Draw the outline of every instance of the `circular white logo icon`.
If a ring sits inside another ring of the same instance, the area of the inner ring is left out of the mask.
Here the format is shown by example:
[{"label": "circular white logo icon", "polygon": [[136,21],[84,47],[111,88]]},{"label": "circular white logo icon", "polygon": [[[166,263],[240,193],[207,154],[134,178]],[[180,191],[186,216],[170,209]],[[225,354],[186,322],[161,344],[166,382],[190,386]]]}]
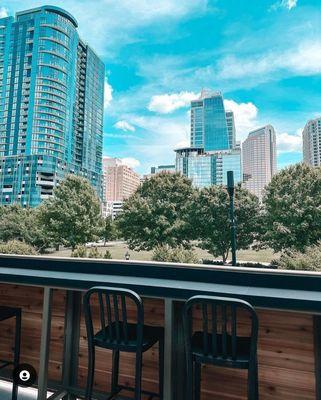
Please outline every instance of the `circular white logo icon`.
[{"label": "circular white logo icon", "polygon": [[30,378],[30,372],[26,370],[22,370],[19,375],[20,380],[24,382],[28,381]]}]

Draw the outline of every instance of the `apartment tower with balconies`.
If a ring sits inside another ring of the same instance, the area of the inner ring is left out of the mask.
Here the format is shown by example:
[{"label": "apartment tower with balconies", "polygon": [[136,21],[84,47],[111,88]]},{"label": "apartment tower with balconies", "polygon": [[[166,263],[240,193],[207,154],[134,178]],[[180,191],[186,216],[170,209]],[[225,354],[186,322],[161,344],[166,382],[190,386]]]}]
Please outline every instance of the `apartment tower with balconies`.
[{"label": "apartment tower with balconies", "polygon": [[104,64],[90,47],[79,38],[76,19],[67,12],[57,7],[44,6],[17,13],[15,17],[0,18],[0,205],[18,203],[24,206],[36,206],[44,199],[52,195],[54,187],[70,172],[86,177],[91,183],[97,192],[101,196],[104,80]]}]

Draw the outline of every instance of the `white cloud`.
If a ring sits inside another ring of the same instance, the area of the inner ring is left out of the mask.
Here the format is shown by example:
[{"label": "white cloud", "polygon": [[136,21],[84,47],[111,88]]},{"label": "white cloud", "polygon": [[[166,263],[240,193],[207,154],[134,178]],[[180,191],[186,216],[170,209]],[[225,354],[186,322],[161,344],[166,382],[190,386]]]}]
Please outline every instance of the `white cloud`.
[{"label": "white cloud", "polygon": [[297,5],[298,0],[283,0],[283,2],[288,9],[291,10],[291,9],[296,7]]},{"label": "white cloud", "polygon": [[8,9],[4,7],[0,7],[0,18],[3,18],[8,17]]},{"label": "white cloud", "polygon": [[120,133],[113,133],[105,132],[104,134],[104,138],[110,138],[123,139],[121,140],[127,139],[131,139],[135,138],[137,141],[137,139],[134,135],[130,134]]},{"label": "white cloud", "polygon": [[190,106],[190,102],[198,97],[198,93],[183,91],[179,93],[166,94],[160,95],[154,95],[151,99],[147,108],[151,111],[157,112],[163,114],[167,114],[172,112],[180,108]]},{"label": "white cloud", "polygon": [[125,131],[129,131],[133,132],[135,131],[135,127],[126,121],[125,120],[121,120],[114,124],[115,129],[116,128]]},{"label": "white cloud", "polygon": [[273,10],[275,10],[281,8],[285,8],[289,10],[290,10],[296,7],[298,2],[298,0],[280,0],[274,4],[271,8]]},{"label": "white cloud", "polygon": [[276,141],[277,139],[277,147],[278,153],[293,152],[301,152],[302,150],[302,129],[298,129],[294,134],[283,133],[277,134]]},{"label": "white cloud", "polygon": [[248,133],[252,130],[258,125],[257,118],[258,113],[258,109],[252,102],[242,103],[238,103],[233,100],[224,100],[225,111],[229,110],[233,111],[235,120],[237,140],[243,140],[247,137]]},{"label": "white cloud", "polygon": [[111,85],[109,84],[107,76],[105,79],[104,86],[104,108],[107,108],[110,104],[112,100],[113,97],[112,96],[113,89]]},{"label": "white cloud", "polygon": [[174,149],[178,149],[185,148],[190,146],[190,141],[185,139],[186,140],[183,140],[177,143],[176,144],[174,147]]},{"label": "white cloud", "polygon": [[[160,0],[95,0],[95,2],[74,0],[54,0],[55,5],[63,8],[69,11],[79,21],[79,29],[82,37],[100,54],[105,54],[114,55],[114,51],[118,51],[123,45],[129,44],[140,40],[141,32],[141,28],[158,26],[154,29],[161,30],[161,25],[156,23],[160,21],[165,27],[164,32],[169,27],[174,28],[174,23],[189,15],[198,15],[206,11],[207,5],[207,0]],[[1,4],[8,5],[12,9],[16,11],[23,9],[24,3],[20,0],[1,0]],[[40,6],[39,0],[28,0],[28,8]]]},{"label": "white cloud", "polygon": [[150,116],[128,115],[125,117],[131,123],[140,128],[142,136],[146,140],[136,141],[131,144],[131,149],[134,153],[139,155],[139,158],[144,159],[144,165],[155,165],[159,163],[175,163],[175,154],[174,149],[181,146],[189,143],[190,128],[189,121],[186,117],[186,115],[181,116]]},{"label": "white cloud", "polygon": [[126,157],[121,159],[122,163],[133,169],[138,167],[139,165],[140,167],[140,161],[134,158],[130,157]]},{"label": "white cloud", "polygon": [[253,79],[257,82],[266,80],[271,77],[277,77],[276,74],[286,71],[292,75],[308,76],[321,73],[321,39],[317,40],[301,42],[294,48],[280,52],[270,52],[249,58],[239,58],[232,55],[225,57],[219,62],[217,78],[226,80]]}]

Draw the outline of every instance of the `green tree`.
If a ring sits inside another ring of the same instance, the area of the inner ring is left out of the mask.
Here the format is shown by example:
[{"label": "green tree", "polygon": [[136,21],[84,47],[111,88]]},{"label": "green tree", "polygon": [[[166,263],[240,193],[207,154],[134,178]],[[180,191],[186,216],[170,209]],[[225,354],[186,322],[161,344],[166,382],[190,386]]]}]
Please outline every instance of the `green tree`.
[{"label": "green tree", "polygon": [[185,229],[184,214],[186,208],[186,204],[193,192],[191,181],[185,177],[179,174],[175,174],[161,173],[145,181],[135,194],[124,203],[123,210],[116,220],[117,224],[122,235],[128,243],[130,249],[141,250],[150,250],[159,245],[167,245],[171,247],[175,247],[179,245],[188,246],[189,238]]},{"label": "green tree", "polygon": [[118,234],[116,224],[113,220],[111,216],[107,216],[107,217],[102,219],[102,225],[101,232],[101,236],[105,243],[105,245],[107,241],[116,240],[118,236]]},{"label": "green tree", "polygon": [[46,231],[39,218],[39,209],[23,208],[19,205],[12,205],[0,208],[0,241],[6,242],[10,240],[17,240],[22,241],[36,248],[39,252],[43,252],[51,243],[50,237]]},{"label": "green tree", "polygon": [[[225,186],[210,186],[212,187],[202,189],[195,193],[189,204],[187,218],[190,228],[194,233],[194,237],[199,240],[200,246],[216,257],[221,256],[224,263],[226,262],[231,248],[231,235],[229,213],[229,197]],[[248,191],[238,186],[235,189],[235,215],[237,231],[237,249],[244,249],[249,248],[256,238],[259,229],[260,215],[259,199]]]},{"label": "green tree", "polygon": [[96,240],[99,236],[101,226],[100,205],[99,200],[91,184],[84,178],[70,174],[60,185],[55,188],[54,195],[40,206],[40,219],[45,226],[49,234],[53,237],[55,244],[61,244],[69,246],[73,249],[78,245]]},{"label": "green tree", "polygon": [[263,200],[264,210],[264,231],[261,238],[263,243],[270,247],[275,251],[292,250],[304,251],[305,247],[315,244],[321,239],[321,167],[311,167],[305,164],[297,164],[284,169],[274,176],[266,189]]}]

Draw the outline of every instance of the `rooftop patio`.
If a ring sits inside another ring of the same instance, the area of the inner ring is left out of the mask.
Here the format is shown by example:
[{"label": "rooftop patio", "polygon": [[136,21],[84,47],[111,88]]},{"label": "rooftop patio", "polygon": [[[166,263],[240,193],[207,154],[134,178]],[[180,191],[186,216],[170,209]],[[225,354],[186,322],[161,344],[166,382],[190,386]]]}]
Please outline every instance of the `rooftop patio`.
[{"label": "rooftop patio", "polygon": [[[83,397],[87,370],[87,348],[86,331],[81,310],[81,299],[83,291],[93,286],[108,286],[130,288],[143,297],[146,324],[165,327],[165,367],[164,400],[184,400],[185,363],[182,333],[182,306],[185,300],[196,294],[212,295],[238,298],[248,301],[256,308],[259,319],[259,338],[258,347],[260,399],[266,400],[275,399],[304,400],[321,399],[320,377],[321,333],[320,313],[321,307],[321,274],[315,273],[196,265],[166,264],[147,262],[59,258],[49,258],[37,256],[10,256],[0,255],[0,304],[22,308],[22,339],[21,360],[34,366],[38,373],[37,388],[37,400],[44,400],[47,396],[47,390],[54,392],[50,399]],[[202,399],[239,400],[246,399],[246,376],[245,372],[205,365],[202,369]],[[110,382],[111,360],[110,353],[98,350],[95,380],[96,399],[106,398]],[[158,355],[157,348],[144,354],[143,371],[143,388],[157,393],[158,379]],[[120,374],[120,383],[133,385],[135,364],[133,355],[121,355]],[[10,358],[12,326],[10,322],[2,322],[0,344],[1,358]],[[124,397],[133,398],[131,393],[124,392]],[[27,397],[19,391],[19,400]],[[0,386],[2,400],[4,389]]]}]

